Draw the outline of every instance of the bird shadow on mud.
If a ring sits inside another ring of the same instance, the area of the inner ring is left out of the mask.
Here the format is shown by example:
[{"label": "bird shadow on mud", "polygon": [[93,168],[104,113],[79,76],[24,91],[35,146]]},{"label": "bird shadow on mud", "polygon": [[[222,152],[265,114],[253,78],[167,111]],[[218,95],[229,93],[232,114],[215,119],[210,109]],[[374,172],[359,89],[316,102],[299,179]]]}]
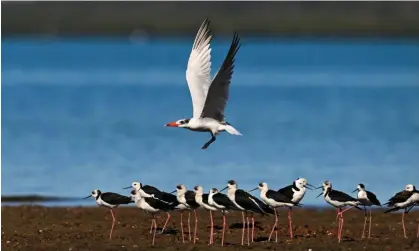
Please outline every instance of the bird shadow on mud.
[{"label": "bird shadow on mud", "polygon": [[353,238],[349,237],[342,237],[341,243],[342,242],[352,242],[357,241]]},{"label": "bird shadow on mud", "polygon": [[167,235],[175,235],[180,232],[179,231],[179,230],[171,228],[166,228],[162,234],[161,232],[162,228],[157,227],[159,228],[157,228],[157,232],[158,234]]},{"label": "bird shadow on mud", "polygon": [[[232,229],[242,229],[243,227],[243,223],[234,223],[230,225],[229,228]],[[262,230],[264,230],[264,228],[260,226],[260,222],[255,221],[255,229]],[[223,228],[221,227],[220,227],[221,229]],[[250,226],[251,228],[251,223]],[[246,226],[247,228],[247,225]]]}]

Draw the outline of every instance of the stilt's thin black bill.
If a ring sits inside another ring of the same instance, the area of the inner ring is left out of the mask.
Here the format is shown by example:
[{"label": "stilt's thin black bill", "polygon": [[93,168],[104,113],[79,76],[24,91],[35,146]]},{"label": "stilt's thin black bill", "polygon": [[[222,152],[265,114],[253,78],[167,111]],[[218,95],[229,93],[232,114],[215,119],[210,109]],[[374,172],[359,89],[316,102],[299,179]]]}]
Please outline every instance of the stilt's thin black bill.
[{"label": "stilt's thin black bill", "polygon": [[312,190],[317,188],[312,185],[308,183],[307,182],[306,187],[311,190]]},{"label": "stilt's thin black bill", "polygon": [[92,197],[92,195],[90,195],[84,198],[82,199],[86,199]]},{"label": "stilt's thin black bill", "polygon": [[228,187],[227,185],[226,187],[219,191],[220,192],[221,192],[227,189]]},{"label": "stilt's thin black bill", "polygon": [[133,187],[131,186],[127,186],[129,187],[125,187],[122,189],[128,189]]},{"label": "stilt's thin black bill", "polygon": [[248,191],[249,193],[258,189],[258,187],[257,187],[253,189]]},{"label": "stilt's thin black bill", "polygon": [[351,192],[353,193],[357,191],[359,190],[357,189],[356,189]]},{"label": "stilt's thin black bill", "polygon": [[175,190],[170,193],[173,194],[177,191]]},{"label": "stilt's thin black bill", "polygon": [[317,197],[316,195],[316,198],[320,197],[323,193],[324,192],[320,193]]}]

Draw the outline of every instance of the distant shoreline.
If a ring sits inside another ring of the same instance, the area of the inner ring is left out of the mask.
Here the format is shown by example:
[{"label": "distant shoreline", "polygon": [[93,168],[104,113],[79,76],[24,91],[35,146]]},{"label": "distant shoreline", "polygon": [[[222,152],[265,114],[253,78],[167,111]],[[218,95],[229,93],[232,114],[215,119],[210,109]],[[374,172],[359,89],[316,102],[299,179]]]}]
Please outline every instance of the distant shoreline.
[{"label": "distant shoreline", "polygon": [[193,36],[204,18],[208,17],[215,34],[229,36],[235,31],[247,36],[336,37],[419,37],[419,2],[26,2],[2,2],[2,37],[21,35],[33,35],[63,37],[72,36],[100,36],[129,37],[135,40],[158,36]]},{"label": "distant shoreline", "polygon": [[79,200],[79,198],[73,198],[54,196],[45,196],[33,194],[29,194],[27,195],[7,195],[1,196],[1,202],[43,202],[62,201],[66,201]]}]

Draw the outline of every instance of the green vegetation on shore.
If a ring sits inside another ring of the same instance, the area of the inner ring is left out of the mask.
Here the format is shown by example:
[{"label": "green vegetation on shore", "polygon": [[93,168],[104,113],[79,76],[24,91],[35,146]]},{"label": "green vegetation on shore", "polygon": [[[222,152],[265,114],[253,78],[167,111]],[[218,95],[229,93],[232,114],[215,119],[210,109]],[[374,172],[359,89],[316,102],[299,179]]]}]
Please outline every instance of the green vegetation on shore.
[{"label": "green vegetation on shore", "polygon": [[415,37],[419,36],[419,2],[278,2],[129,2],[2,2],[2,35],[42,35],[61,36],[84,35],[100,36],[163,35],[192,35],[206,16],[211,19],[213,28],[217,34],[231,34],[234,30],[247,35],[290,36],[398,36]]}]

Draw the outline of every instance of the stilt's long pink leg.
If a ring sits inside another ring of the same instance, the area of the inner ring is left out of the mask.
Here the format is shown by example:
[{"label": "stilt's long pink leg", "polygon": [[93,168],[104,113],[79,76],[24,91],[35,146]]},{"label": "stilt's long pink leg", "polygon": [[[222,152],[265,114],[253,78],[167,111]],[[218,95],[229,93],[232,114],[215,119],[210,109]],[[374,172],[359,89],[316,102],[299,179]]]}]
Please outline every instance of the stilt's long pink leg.
[{"label": "stilt's long pink leg", "polygon": [[254,228],[255,224],[253,212],[251,217],[252,219],[252,230],[251,239],[252,237],[251,242],[254,242]]},{"label": "stilt's long pink leg", "polygon": [[166,226],[169,221],[171,217],[171,216],[167,211],[167,219],[161,231],[162,234],[166,228]]},{"label": "stilt's long pink leg", "polygon": [[183,221],[183,211],[181,211],[181,221],[180,225],[181,223],[181,228],[182,242],[183,244],[185,241],[184,236]]},{"label": "stilt's long pink leg", "polygon": [[372,211],[370,207],[369,211],[370,215],[369,220],[369,229],[368,238],[371,238],[371,232],[372,218]]},{"label": "stilt's long pink leg", "polygon": [[247,236],[248,246],[250,246],[250,223],[249,218],[246,214],[247,228]]},{"label": "stilt's long pink leg", "polygon": [[274,209],[275,217],[275,221],[270,234],[268,239],[268,243],[270,241],[273,233],[275,231],[276,236],[276,240],[275,240],[277,243],[277,228],[276,230],[278,220],[277,211],[275,207]]},{"label": "stilt's long pink leg", "polygon": [[243,211],[242,214],[243,225],[242,232],[242,245],[244,245],[244,241],[245,229],[246,224],[245,221],[245,216]]},{"label": "stilt's long pink leg", "polygon": [[212,211],[210,209],[210,222],[211,220],[210,225],[210,243],[209,243],[210,245],[213,244],[213,237],[214,233],[213,232],[214,228],[213,217]]},{"label": "stilt's long pink leg", "polygon": [[151,221],[150,231],[150,235],[153,231],[153,221]]},{"label": "stilt's long pink leg", "polygon": [[154,229],[153,234],[152,245],[154,246],[155,241],[155,237],[157,229],[157,225],[156,220],[154,214],[153,215]]},{"label": "stilt's long pink leg", "polygon": [[289,220],[289,224],[290,238],[293,238],[292,222],[292,208],[289,208],[288,218]]},{"label": "stilt's long pink leg", "polygon": [[365,232],[367,220],[367,213],[365,205],[364,207],[364,213],[365,213],[364,217],[365,215],[364,219],[365,217],[364,221],[364,225],[362,235],[362,237],[360,238],[364,239],[365,237]]},{"label": "stilt's long pink leg", "polygon": [[405,211],[403,211],[402,218],[402,225],[404,234],[404,238],[407,238],[405,226],[404,221]]},{"label": "stilt's long pink leg", "polygon": [[340,228],[339,243],[340,243],[342,236],[343,227],[344,223],[344,218],[342,213],[341,215],[341,221]]},{"label": "stilt's long pink leg", "polygon": [[197,235],[197,229],[198,219],[197,217],[196,210],[194,210],[195,223],[194,230],[194,239],[193,243],[196,243]]},{"label": "stilt's long pink leg", "polygon": [[225,212],[223,212],[223,227],[222,236],[222,240],[221,244],[223,247],[224,239],[225,231],[226,223],[226,219]]},{"label": "stilt's long pink leg", "polygon": [[187,223],[188,221],[188,227],[189,241],[193,240],[192,239],[191,235],[190,222],[190,217],[191,213],[189,210],[188,214],[188,218]]},{"label": "stilt's long pink leg", "polygon": [[109,237],[109,239],[111,239],[113,230],[114,228],[115,223],[115,219],[114,214],[112,209],[110,209],[110,210],[112,217],[113,221],[112,219],[112,225]]},{"label": "stilt's long pink leg", "polygon": [[338,211],[336,219],[337,217],[338,221],[338,227],[337,236],[339,242],[341,227],[340,229],[341,224],[341,220],[340,216],[341,217],[340,213],[341,209],[339,208],[338,208],[337,212]]}]

